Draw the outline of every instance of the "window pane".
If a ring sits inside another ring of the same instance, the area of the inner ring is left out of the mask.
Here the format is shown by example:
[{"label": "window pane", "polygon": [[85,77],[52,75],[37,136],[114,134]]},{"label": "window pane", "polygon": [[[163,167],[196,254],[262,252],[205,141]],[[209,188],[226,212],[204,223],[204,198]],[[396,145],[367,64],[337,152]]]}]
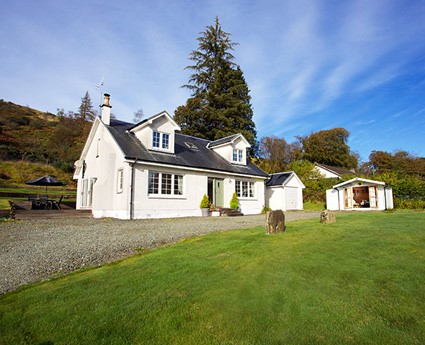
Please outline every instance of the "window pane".
[{"label": "window pane", "polygon": [[183,176],[179,175],[174,175],[174,194],[177,195],[182,195],[183,193]]},{"label": "window pane", "polygon": [[163,133],[162,136],[162,148],[164,149],[168,149],[169,147],[169,134]]},{"label": "window pane", "polygon": [[242,162],[242,150],[238,150],[238,161],[241,162]]},{"label": "window pane", "polygon": [[158,147],[159,149],[160,145],[159,147],[160,141],[160,133],[155,131],[153,133],[153,141],[152,146],[154,147]]},{"label": "window pane", "polygon": [[249,197],[254,197],[254,184],[253,182],[249,182]]},{"label": "window pane", "polygon": [[233,149],[233,161],[237,161],[238,156],[238,152],[237,151],[239,150]]},{"label": "window pane", "polygon": [[241,197],[241,193],[240,186],[241,181],[235,181],[235,191],[237,196],[240,197]]},{"label": "window pane", "polygon": [[167,174],[163,173],[162,175],[161,184],[161,194],[171,194],[172,176],[171,174]]},{"label": "window pane", "polygon": [[149,172],[149,180],[148,193],[151,194],[158,194],[159,188],[159,173],[157,172]]},{"label": "window pane", "polygon": [[242,181],[242,196],[244,197],[248,197],[248,182],[246,181]]}]

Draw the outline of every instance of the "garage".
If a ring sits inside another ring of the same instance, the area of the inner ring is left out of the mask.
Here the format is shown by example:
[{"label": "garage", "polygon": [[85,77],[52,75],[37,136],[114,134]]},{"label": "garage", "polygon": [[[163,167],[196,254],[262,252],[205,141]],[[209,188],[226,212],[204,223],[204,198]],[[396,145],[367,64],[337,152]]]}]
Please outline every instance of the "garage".
[{"label": "garage", "polygon": [[303,210],[303,190],[305,187],[303,183],[293,171],[288,172],[283,172],[272,174],[271,173],[270,178],[266,183],[266,206],[273,210],[277,210],[280,209],[284,211],[295,210]]}]

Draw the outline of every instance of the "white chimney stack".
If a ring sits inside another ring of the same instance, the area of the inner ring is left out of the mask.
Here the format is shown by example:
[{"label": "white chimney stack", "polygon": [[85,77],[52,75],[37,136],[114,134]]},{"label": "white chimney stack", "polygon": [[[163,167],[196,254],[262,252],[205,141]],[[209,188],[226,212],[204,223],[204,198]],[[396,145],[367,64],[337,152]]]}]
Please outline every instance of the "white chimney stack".
[{"label": "white chimney stack", "polygon": [[104,97],[103,105],[101,105],[101,118],[102,122],[106,125],[110,125],[110,119],[111,115],[110,114],[110,110],[112,107],[109,103],[110,99],[110,95],[106,93],[105,92]]}]

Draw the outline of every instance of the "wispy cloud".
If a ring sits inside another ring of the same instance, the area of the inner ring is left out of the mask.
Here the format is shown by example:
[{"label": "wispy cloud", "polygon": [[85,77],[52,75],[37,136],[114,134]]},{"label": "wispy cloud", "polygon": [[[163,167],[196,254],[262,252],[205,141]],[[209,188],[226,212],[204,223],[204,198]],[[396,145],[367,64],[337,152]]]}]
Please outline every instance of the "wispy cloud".
[{"label": "wispy cloud", "polygon": [[85,91],[89,91],[95,105],[100,96],[94,86],[105,74],[105,90],[112,94],[113,113],[128,121],[137,109],[143,108],[146,114],[153,114],[164,109],[172,113],[177,106],[185,103],[190,92],[179,87],[186,83],[190,73],[183,68],[189,64],[188,54],[197,47],[197,35],[218,16],[224,27],[240,45],[235,50],[236,62],[241,65],[251,91],[255,122],[260,136],[275,134],[292,137],[335,126],[350,127],[352,134],[383,121],[391,131],[396,126],[410,126],[399,121],[409,114],[412,123],[411,133],[423,125],[421,121],[425,105],[425,42],[422,38],[425,31],[425,3],[421,1],[396,2],[391,0],[310,1],[306,0],[243,2],[236,0],[195,2],[190,0],[175,2],[160,0],[153,2],[129,0],[111,3],[77,0],[67,3],[42,0],[38,2],[24,1],[4,3],[3,9],[5,14],[0,30],[0,97],[5,99],[51,111],[61,108],[76,110]]}]

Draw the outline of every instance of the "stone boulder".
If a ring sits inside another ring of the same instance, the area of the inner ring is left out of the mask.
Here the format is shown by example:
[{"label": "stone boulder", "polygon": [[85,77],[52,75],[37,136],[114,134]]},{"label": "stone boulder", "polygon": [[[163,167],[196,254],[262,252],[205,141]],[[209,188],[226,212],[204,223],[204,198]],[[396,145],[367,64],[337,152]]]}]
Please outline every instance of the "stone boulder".
[{"label": "stone boulder", "polygon": [[320,216],[320,223],[332,223],[336,222],[336,218],[334,213],[330,211],[326,210],[322,212]]},{"label": "stone boulder", "polygon": [[265,229],[267,234],[273,234],[277,233],[284,232],[286,228],[285,223],[285,216],[283,211],[281,210],[274,210],[276,211],[271,211],[267,212],[266,216],[266,220]]}]

